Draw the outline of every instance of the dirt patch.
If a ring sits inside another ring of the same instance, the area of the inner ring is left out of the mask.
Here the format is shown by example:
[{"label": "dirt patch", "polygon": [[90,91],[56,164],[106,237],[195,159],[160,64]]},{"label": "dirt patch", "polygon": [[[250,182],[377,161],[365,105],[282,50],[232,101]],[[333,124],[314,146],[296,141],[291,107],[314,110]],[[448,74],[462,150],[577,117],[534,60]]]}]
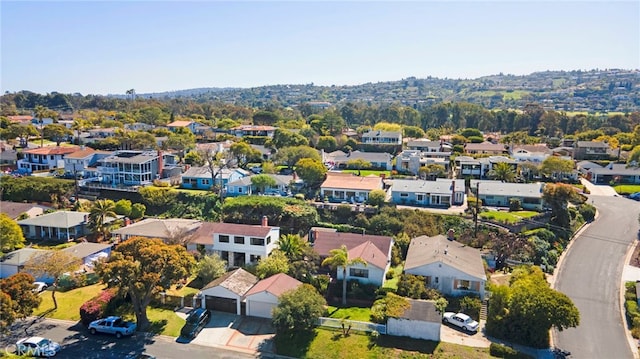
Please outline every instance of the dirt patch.
[{"label": "dirt patch", "polygon": [[511,277],[511,274],[505,274],[496,272],[496,273],[491,274],[490,281],[492,283],[499,285],[508,285]]},{"label": "dirt patch", "polygon": [[633,254],[630,259],[629,264],[629,265],[640,268],[640,245],[636,245],[634,249]]}]

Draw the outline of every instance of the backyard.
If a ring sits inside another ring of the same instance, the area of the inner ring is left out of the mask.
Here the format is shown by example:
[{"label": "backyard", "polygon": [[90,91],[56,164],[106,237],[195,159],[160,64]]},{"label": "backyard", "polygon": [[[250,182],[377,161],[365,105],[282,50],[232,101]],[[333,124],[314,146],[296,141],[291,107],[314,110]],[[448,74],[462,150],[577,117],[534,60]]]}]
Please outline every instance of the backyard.
[{"label": "backyard", "polygon": [[493,220],[504,223],[513,224],[518,222],[524,219],[533,217],[540,213],[533,211],[515,211],[511,212],[501,211],[488,211],[480,213],[480,218]]}]

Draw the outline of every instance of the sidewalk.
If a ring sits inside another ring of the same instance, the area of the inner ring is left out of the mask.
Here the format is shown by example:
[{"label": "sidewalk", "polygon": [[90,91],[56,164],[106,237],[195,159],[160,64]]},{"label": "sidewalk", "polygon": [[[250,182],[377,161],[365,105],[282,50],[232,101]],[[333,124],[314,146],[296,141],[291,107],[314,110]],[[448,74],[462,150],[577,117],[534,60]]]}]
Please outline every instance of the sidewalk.
[{"label": "sidewalk", "polygon": [[587,180],[583,178],[579,179],[583,185],[590,191],[590,195],[603,196],[618,196],[617,192],[610,186],[606,185],[598,185],[594,184]]}]

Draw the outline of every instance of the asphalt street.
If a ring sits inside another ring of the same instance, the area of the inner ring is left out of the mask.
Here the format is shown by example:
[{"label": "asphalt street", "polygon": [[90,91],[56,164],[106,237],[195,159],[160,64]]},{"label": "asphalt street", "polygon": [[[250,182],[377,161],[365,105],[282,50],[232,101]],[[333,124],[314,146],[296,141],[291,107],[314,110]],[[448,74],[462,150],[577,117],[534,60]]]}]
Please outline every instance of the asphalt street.
[{"label": "asphalt street", "polygon": [[625,320],[621,314],[621,277],[626,254],[631,245],[637,239],[640,205],[636,202],[623,197],[603,196],[591,195],[589,201],[593,200],[598,210],[598,219],[588,226],[574,241],[566,254],[556,279],[555,288],[569,296],[580,311],[580,326],[554,333],[555,346],[572,352],[572,358],[634,358],[625,329]]},{"label": "asphalt street", "polygon": [[3,350],[13,353],[15,349],[15,341],[28,336],[40,336],[48,338],[61,344],[63,348],[56,358],[110,359],[123,358],[130,354],[146,353],[154,356],[159,359],[198,359],[202,358],[213,359],[235,359],[268,358],[272,355],[250,354],[218,348],[209,347],[192,344],[184,344],[176,343],[175,338],[137,333],[133,336],[119,339],[109,335],[90,335],[85,327],[78,323],[63,321],[44,319],[31,326],[31,320],[17,323],[11,330],[9,334],[3,335],[0,340]]}]

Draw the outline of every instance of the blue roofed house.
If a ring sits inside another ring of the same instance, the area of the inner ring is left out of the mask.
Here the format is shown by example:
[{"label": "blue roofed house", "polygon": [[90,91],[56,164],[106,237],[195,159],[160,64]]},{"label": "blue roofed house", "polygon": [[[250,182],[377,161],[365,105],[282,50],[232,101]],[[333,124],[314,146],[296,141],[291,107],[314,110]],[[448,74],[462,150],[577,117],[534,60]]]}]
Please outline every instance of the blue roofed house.
[{"label": "blue roofed house", "polygon": [[[190,167],[182,176],[182,188],[191,189],[209,190],[214,185],[211,172],[209,168],[205,166],[200,167]],[[214,168],[216,176],[216,183],[214,183],[222,188],[228,187],[228,184],[249,176],[249,172],[240,168],[232,168],[234,169],[224,168],[220,169]]]},{"label": "blue roofed house", "polygon": [[523,209],[541,211],[544,209],[545,205],[542,197],[543,195],[544,183],[508,183],[500,181],[484,180],[471,180],[470,189],[474,194],[479,188],[479,198],[484,206],[509,207],[509,203],[510,199],[514,198],[519,200]]},{"label": "blue roofed house", "polygon": [[276,184],[268,188],[265,188],[264,193],[260,193],[252,184],[252,176],[243,177],[227,184],[226,189],[226,196],[236,196],[260,194],[286,196],[291,194],[291,188],[292,182],[296,179],[291,175],[287,175],[265,174],[267,175],[275,180]]},{"label": "blue roofed house", "polygon": [[392,203],[404,205],[414,205],[432,207],[449,207],[453,205],[460,205],[464,203],[465,189],[465,184],[463,179],[437,179],[436,181],[416,180],[397,179],[392,181],[392,185],[390,189]]}]

